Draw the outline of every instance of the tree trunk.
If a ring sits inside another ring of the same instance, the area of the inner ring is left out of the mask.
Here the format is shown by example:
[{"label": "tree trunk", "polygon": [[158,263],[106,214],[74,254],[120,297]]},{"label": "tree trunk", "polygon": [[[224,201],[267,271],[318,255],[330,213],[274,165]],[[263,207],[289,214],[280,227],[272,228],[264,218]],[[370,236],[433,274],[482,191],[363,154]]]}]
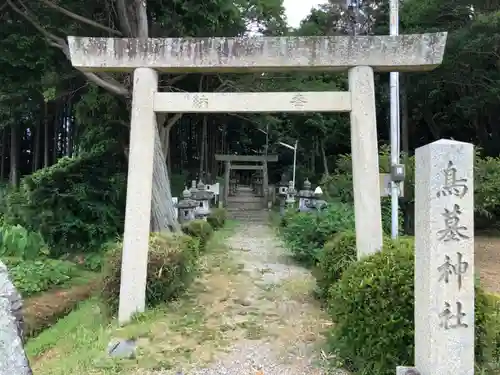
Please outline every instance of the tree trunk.
[{"label": "tree trunk", "polygon": [[324,174],[327,178],[329,175],[329,168],[324,145],[324,141],[321,141],[320,143],[320,147],[322,158],[324,170]]},{"label": "tree trunk", "polygon": [[41,138],[41,133],[42,129],[41,127],[41,123],[36,127],[35,131],[33,156],[32,165],[32,170],[33,172],[37,171],[39,167],[40,156],[40,152],[41,144],[40,146]]},{"label": "tree trunk", "polygon": [[65,114],[64,121],[66,123],[67,129],[67,140],[66,145],[67,147],[66,152],[66,156],[70,157],[73,155],[74,135],[74,123],[72,120],[72,100],[69,96],[66,100],[67,110]]},{"label": "tree trunk", "polygon": [[18,124],[16,124],[11,126],[11,136],[10,159],[10,182],[13,187],[15,187],[18,185],[19,179],[18,163],[19,159],[19,148],[18,150],[19,144],[19,131]]},{"label": "tree trunk", "polygon": [[60,126],[60,109],[61,111],[59,99],[55,103],[55,114],[53,122],[53,132],[52,136],[53,146],[52,164],[56,163],[58,159],[58,149]]},{"label": "tree trunk", "polygon": [[208,172],[205,169],[207,150],[208,145],[207,130],[207,115],[203,116],[202,135],[201,143],[200,160],[200,177],[203,176],[203,172]]},{"label": "tree trunk", "polygon": [[180,226],[175,218],[175,207],[173,206],[169,176],[166,163],[165,162],[165,156],[162,149],[162,145],[158,128],[156,128],[155,136],[153,176],[152,206],[151,219],[151,229],[153,232],[172,231],[180,231]]},{"label": "tree trunk", "polygon": [[49,124],[48,109],[48,105],[47,101],[44,101],[44,147],[43,145],[44,153],[44,166],[46,169],[49,165]]},{"label": "tree trunk", "polygon": [[7,139],[6,137],[7,133],[7,129],[4,127],[2,130],[1,149],[0,170],[0,180],[3,181],[5,177],[5,165],[6,153]]}]

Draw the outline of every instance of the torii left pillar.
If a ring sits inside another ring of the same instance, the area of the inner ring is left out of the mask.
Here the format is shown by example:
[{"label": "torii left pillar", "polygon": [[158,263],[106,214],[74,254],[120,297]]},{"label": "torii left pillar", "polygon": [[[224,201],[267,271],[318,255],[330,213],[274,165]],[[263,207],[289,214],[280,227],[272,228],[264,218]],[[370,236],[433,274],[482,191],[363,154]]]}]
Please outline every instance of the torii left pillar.
[{"label": "torii left pillar", "polygon": [[132,103],[128,171],[125,222],[122,257],[121,280],[118,319],[120,324],[127,324],[134,314],[145,310],[145,301],[150,225],[153,179],[154,145],[157,122],[153,105],[154,97],[158,87],[158,73],[152,68],[135,68],[133,75],[133,94]]}]

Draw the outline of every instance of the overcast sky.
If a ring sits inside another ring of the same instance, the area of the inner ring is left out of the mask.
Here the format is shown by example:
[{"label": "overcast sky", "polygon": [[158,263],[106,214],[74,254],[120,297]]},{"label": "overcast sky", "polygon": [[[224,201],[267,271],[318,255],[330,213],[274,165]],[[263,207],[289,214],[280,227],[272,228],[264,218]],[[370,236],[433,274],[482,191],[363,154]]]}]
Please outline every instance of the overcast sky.
[{"label": "overcast sky", "polygon": [[308,15],[312,7],[322,4],[326,3],[328,0],[284,0],[287,18],[289,26],[293,27],[297,27],[300,25],[300,21]]}]

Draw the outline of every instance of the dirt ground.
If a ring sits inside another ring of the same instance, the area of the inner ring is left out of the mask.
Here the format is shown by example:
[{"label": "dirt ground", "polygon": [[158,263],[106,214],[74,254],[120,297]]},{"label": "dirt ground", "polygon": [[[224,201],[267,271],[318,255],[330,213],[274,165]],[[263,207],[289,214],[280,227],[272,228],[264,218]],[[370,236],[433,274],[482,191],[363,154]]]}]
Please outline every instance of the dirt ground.
[{"label": "dirt ground", "polygon": [[500,294],[500,237],[475,236],[475,266],[476,272],[478,272],[480,277],[481,283],[486,290],[493,293]]},{"label": "dirt ground", "polygon": [[60,318],[68,314],[80,302],[90,297],[97,285],[97,280],[90,280],[86,285],[75,285],[66,289],[57,289],[26,299],[23,310],[25,322],[25,335],[28,337],[34,336],[42,330],[50,326]]}]

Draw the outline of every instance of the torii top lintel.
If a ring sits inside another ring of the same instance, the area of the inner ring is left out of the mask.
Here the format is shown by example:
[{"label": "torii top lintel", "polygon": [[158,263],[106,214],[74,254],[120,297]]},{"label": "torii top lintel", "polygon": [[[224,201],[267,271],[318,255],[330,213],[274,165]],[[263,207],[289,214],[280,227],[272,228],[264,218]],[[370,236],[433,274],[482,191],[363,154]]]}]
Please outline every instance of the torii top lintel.
[{"label": "torii top lintel", "polygon": [[442,62],[447,36],[446,32],[437,33],[417,34],[394,36],[364,36],[274,37],[152,38],[147,39],[79,37],[69,36],[68,41],[72,64],[76,68],[87,71],[128,71],[141,67],[148,67],[167,72],[229,72],[297,70],[321,71],[343,71],[355,66],[370,66],[379,71],[422,71],[435,69]]}]

